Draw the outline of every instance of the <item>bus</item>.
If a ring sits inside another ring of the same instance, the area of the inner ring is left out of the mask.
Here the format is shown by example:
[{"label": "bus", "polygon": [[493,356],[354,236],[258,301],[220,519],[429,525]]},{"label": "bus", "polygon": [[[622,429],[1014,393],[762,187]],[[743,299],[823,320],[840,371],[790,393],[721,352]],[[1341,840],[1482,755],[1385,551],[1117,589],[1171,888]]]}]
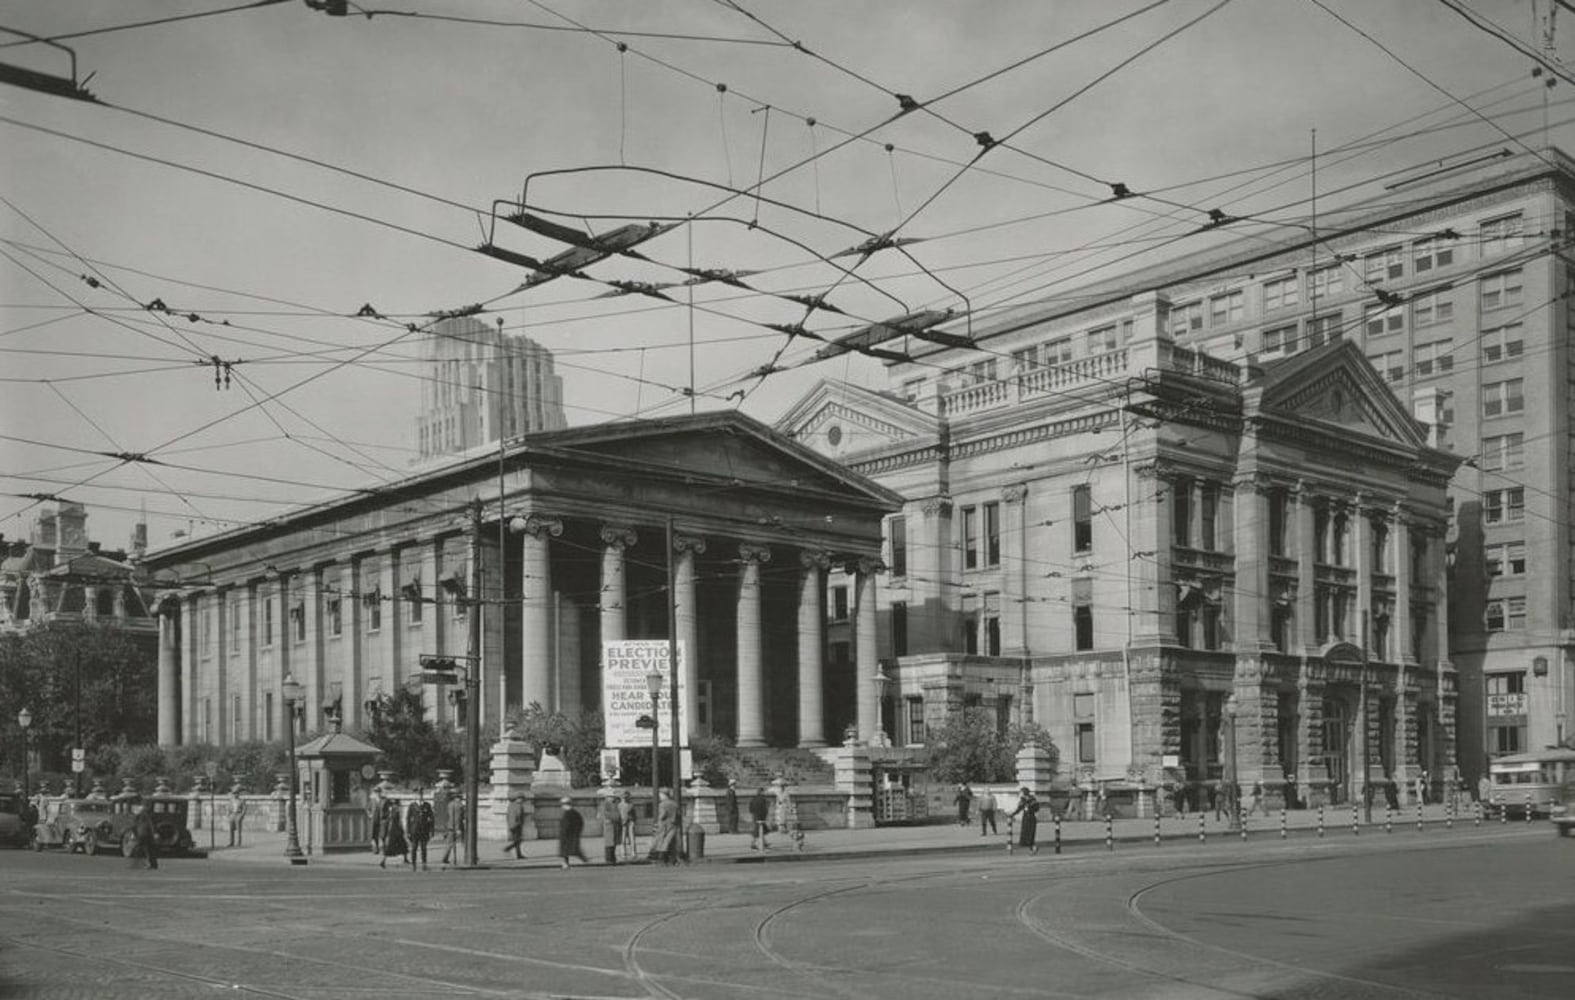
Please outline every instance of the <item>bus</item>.
[{"label": "bus", "polygon": [[1563,805],[1575,798],[1575,748],[1551,748],[1546,750],[1515,754],[1496,758],[1490,762],[1491,793],[1487,805],[1524,818],[1529,809],[1533,815],[1549,815],[1555,805]]}]

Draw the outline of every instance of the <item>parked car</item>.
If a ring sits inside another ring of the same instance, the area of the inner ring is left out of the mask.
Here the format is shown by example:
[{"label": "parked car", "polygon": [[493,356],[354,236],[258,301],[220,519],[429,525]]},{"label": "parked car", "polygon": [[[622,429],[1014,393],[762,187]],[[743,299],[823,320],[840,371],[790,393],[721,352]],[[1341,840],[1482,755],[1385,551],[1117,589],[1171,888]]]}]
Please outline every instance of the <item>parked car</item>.
[{"label": "parked car", "polygon": [[58,846],[70,853],[80,849],[89,854],[96,854],[112,831],[113,804],[106,800],[72,799],[46,799],[39,821],[36,826],[33,844],[36,850]]},{"label": "parked car", "polygon": [[164,856],[193,854],[193,839],[187,827],[187,799],[173,796],[142,796],[134,794],[122,794],[110,799],[107,822],[99,822],[83,829],[90,829],[90,834],[82,834],[84,848],[89,855],[101,851],[118,851],[122,856],[131,857],[137,844],[134,828],[137,815],[145,801],[153,812],[155,840],[159,853]]},{"label": "parked car", "polygon": [[28,821],[28,815],[31,810],[30,804],[20,792],[0,792],[0,843],[14,847],[26,847],[31,839],[31,825]]}]

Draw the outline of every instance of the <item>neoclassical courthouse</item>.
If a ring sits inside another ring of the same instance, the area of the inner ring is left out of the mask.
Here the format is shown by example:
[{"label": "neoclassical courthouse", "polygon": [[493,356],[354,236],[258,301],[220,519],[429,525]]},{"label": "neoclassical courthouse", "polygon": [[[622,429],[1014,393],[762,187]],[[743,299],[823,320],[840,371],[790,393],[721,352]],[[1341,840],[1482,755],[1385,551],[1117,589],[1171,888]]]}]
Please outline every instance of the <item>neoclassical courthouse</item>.
[{"label": "neoclassical courthouse", "polygon": [[1551,149],[1397,180],[1382,197],[1326,214],[1316,239],[1246,240],[994,316],[967,347],[897,337],[885,392],[825,381],[770,428],[725,414],[533,434],[388,487],[149,555],[169,591],[162,635],[161,738],[169,742],[275,736],[280,725],[279,680],[289,672],[306,684],[311,711],[337,699],[352,723],[373,694],[410,680],[421,652],[463,653],[468,503],[481,502],[486,719],[530,701],[566,709],[595,704],[601,640],[666,636],[665,518],[677,519],[678,631],[688,647],[692,725],[755,746],[839,742],[848,727],[893,755],[924,744],[936,725],[964,706],[991,709],[1001,725],[1029,718],[1047,727],[1062,752],[1062,781],[1103,788],[1116,803],[1160,782],[1261,781],[1271,800],[1347,801],[1373,780],[1478,776],[1487,757],[1562,741],[1575,691],[1575,541],[1569,526],[1572,276],[1565,260],[1575,217],[1575,164]]}]

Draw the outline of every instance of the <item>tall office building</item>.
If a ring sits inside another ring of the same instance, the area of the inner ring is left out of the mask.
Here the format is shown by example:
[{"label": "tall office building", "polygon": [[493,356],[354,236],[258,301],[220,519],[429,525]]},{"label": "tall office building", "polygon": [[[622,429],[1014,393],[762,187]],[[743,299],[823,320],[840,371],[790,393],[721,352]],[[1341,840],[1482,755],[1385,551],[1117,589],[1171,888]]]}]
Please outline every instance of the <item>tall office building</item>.
[{"label": "tall office building", "polygon": [[416,420],[420,461],[461,453],[474,447],[536,431],[565,429],[561,379],[555,372],[551,352],[523,335],[505,335],[500,318],[496,329],[472,317],[457,317],[435,322],[422,345],[427,374],[422,389],[422,409]]}]

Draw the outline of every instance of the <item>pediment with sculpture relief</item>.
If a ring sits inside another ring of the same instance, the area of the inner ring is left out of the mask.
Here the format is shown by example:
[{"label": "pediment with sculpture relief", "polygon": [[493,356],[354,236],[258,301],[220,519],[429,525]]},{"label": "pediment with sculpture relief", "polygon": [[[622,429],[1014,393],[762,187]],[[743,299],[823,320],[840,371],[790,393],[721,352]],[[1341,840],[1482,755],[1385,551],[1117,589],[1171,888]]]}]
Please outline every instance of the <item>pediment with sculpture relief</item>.
[{"label": "pediment with sculpture relief", "polygon": [[1340,343],[1265,367],[1265,390],[1258,410],[1293,421],[1319,421],[1367,436],[1412,446],[1424,446],[1427,442],[1421,426],[1406,410],[1360,350],[1351,342]]},{"label": "pediment with sculpture relief", "polygon": [[917,443],[933,439],[938,433],[938,422],[934,417],[898,400],[851,384],[823,381],[791,408],[776,424],[776,429],[805,446],[839,461],[858,455],[905,442]]}]

